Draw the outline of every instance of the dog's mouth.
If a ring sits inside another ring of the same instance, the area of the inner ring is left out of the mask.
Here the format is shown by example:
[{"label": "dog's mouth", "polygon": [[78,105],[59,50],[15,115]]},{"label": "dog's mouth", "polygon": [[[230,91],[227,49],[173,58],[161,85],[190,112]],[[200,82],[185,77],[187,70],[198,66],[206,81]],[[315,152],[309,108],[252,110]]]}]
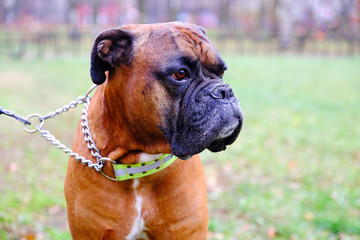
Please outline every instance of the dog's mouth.
[{"label": "dog's mouth", "polygon": [[227,137],[222,138],[213,140],[209,146],[206,148],[212,152],[217,152],[224,151],[226,148],[226,146],[232,144],[237,138],[242,128],[242,121],[241,119],[239,123],[233,132]]},{"label": "dog's mouth", "polygon": [[233,143],[237,138],[242,128],[242,123],[243,121],[241,117],[237,122],[237,123],[230,127],[225,130],[224,134],[219,135],[219,137],[211,138],[201,138],[205,136],[205,134],[202,134],[202,137],[196,136],[190,134],[187,139],[184,138],[180,139],[184,142],[178,141],[174,142],[171,146],[174,155],[183,160],[189,159],[194,155],[199,153],[206,149],[210,150],[212,152],[219,152],[225,150],[227,146]]}]

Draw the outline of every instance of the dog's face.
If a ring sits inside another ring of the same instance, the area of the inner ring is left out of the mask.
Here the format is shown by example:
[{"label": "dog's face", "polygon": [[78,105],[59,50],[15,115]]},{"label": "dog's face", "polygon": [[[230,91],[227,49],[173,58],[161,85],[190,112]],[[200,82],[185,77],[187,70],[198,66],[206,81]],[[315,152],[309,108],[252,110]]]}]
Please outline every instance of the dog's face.
[{"label": "dog's face", "polygon": [[[240,106],[229,85],[223,83],[223,74],[227,68],[225,63],[220,57],[215,48],[208,39],[203,29],[193,24],[181,23],[163,23],[165,24],[142,25],[129,25],[116,29],[107,30],[99,35],[95,41],[91,59],[91,75],[95,84],[102,84],[105,80],[105,71],[109,71],[109,86],[126,93],[118,95],[125,98],[120,101],[125,102],[128,121],[134,125],[134,131],[146,131],[150,133],[160,131],[170,146],[172,152],[180,158],[186,159],[206,149],[216,152],[223,150],[236,139],[241,129],[243,120]],[[144,120],[144,111],[148,117]]]}]

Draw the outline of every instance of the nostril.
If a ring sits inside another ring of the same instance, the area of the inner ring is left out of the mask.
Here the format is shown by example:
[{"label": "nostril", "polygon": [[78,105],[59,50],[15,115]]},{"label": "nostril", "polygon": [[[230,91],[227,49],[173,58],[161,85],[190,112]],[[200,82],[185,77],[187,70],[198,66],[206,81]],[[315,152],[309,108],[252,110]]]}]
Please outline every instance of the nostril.
[{"label": "nostril", "polygon": [[221,91],[222,99],[223,99],[227,98],[227,94],[225,89],[222,89]]},{"label": "nostril", "polygon": [[214,88],[210,94],[213,98],[218,99],[228,99],[235,96],[232,89],[229,84],[228,86],[227,84],[225,85],[221,85],[217,87]]},{"label": "nostril", "polygon": [[231,87],[229,87],[229,98],[234,97],[234,93]]}]

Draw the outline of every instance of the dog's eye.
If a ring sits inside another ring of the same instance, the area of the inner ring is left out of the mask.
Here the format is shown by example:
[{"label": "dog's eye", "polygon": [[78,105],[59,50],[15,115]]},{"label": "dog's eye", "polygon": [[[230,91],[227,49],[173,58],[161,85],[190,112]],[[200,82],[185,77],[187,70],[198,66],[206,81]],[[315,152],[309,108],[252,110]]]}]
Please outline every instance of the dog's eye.
[{"label": "dog's eye", "polygon": [[224,73],[224,71],[222,71],[219,75],[220,78],[223,79]]},{"label": "dog's eye", "polygon": [[186,70],[184,69],[180,69],[180,70],[176,72],[171,75],[175,80],[179,81],[189,78],[189,76]]}]

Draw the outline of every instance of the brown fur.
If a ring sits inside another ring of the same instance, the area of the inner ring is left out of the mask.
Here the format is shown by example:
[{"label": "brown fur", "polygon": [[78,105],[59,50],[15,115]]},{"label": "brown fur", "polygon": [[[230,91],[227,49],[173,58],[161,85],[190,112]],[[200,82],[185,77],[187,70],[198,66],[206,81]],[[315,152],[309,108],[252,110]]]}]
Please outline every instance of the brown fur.
[{"label": "brown fur", "polygon": [[[139,179],[140,184],[133,190],[133,180],[118,182],[110,181],[94,170],[82,165],[70,157],[65,186],[65,195],[67,202],[69,226],[74,240],[93,239],[124,239],[129,233],[137,213],[135,206],[135,194],[142,197],[142,208],[141,217],[145,220],[146,233],[149,239],[162,239],[166,240],[177,239],[206,239],[208,224],[206,197],[206,184],[200,156],[196,155],[186,161],[178,159],[167,168],[155,174]],[[171,149],[164,135],[158,127],[164,124],[162,115],[163,111],[168,111],[166,102],[170,100],[168,94],[161,85],[148,75],[157,58],[165,58],[168,53],[161,50],[171,47],[171,38],[166,39],[159,45],[155,42],[149,42],[153,36],[147,35],[149,28],[167,28],[162,25],[146,25],[141,27],[131,25],[123,28],[134,31],[137,38],[134,54],[131,65],[122,65],[111,70],[105,83],[99,86],[91,101],[88,112],[89,123],[94,140],[102,155],[108,156],[112,159],[121,159],[122,163],[132,164],[138,161],[139,152],[144,152],[152,154],[161,153],[170,153]],[[187,33],[195,37],[191,39],[177,38],[176,42],[182,52],[193,53],[193,47],[197,46],[210,64],[217,60],[212,55],[212,50],[206,50],[210,45],[204,42],[202,45],[193,41],[198,38],[193,31]],[[79,124],[72,150],[89,159],[96,161],[91,155],[85,141]],[[113,177],[111,164],[107,161],[104,172]],[[185,25],[177,31],[190,31],[191,27]]]}]

